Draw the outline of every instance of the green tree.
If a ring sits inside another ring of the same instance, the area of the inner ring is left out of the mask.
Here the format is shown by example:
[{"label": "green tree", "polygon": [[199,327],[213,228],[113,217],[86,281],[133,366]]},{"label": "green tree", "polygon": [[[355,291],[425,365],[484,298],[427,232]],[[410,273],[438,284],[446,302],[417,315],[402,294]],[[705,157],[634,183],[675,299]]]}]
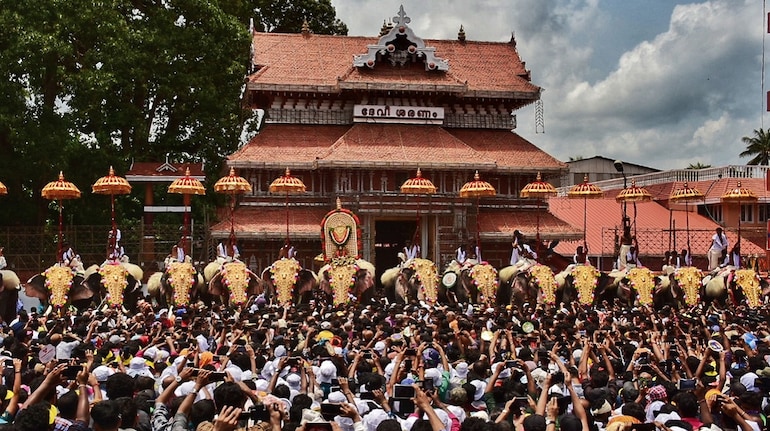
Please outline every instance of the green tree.
[{"label": "green tree", "polygon": [[256,26],[258,31],[285,33],[297,33],[301,31],[304,22],[307,21],[311,31],[318,34],[347,35],[348,31],[347,25],[336,17],[336,11],[330,0],[251,0],[252,11],[255,18]]},{"label": "green tree", "polygon": [[[109,0],[42,0],[34,1],[0,0],[0,179],[9,187],[9,195],[0,199],[4,206],[15,211],[0,211],[0,224],[39,224],[56,217],[55,206],[39,197],[45,183],[55,180],[60,170],[83,191],[83,198],[67,206],[68,219],[74,223],[109,223],[109,206],[103,196],[90,194],[90,185],[112,166],[122,176],[133,161],[162,161],[168,156],[173,161],[205,161],[210,183],[220,176],[224,157],[236,150],[243,126],[255,114],[242,106],[244,77],[248,70],[250,37],[247,24],[252,16],[270,31],[299,31],[305,18],[315,33],[343,33],[348,30],[337,18],[329,0],[308,0],[274,3],[263,0],[169,0],[165,1]],[[119,217],[140,217],[142,193],[137,189],[132,197],[119,198]],[[212,192],[206,199],[217,199]]]},{"label": "green tree", "polygon": [[740,153],[740,157],[753,157],[748,163],[748,165],[770,165],[770,131],[760,128],[753,131],[754,136],[746,136],[742,138],[742,142],[747,146],[745,151]]},{"label": "green tree", "polygon": [[712,166],[707,164],[703,164],[700,162],[696,162],[698,163],[691,164],[690,163],[686,169],[696,170],[701,169],[711,168],[710,167]]}]

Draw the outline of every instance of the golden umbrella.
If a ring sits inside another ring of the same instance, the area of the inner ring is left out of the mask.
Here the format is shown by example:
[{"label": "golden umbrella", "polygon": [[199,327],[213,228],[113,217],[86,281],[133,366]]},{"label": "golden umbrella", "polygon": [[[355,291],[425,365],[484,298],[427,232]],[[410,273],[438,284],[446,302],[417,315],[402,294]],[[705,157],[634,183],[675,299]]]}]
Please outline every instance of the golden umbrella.
[{"label": "golden umbrella", "polygon": [[496,189],[489,183],[480,179],[479,171],[476,171],[474,175],[474,180],[466,183],[461,188],[459,194],[460,198],[476,198],[476,246],[480,251],[480,230],[479,209],[480,197],[496,196]]},{"label": "golden umbrella", "polygon": [[599,187],[592,183],[589,183],[588,176],[586,173],[583,183],[574,185],[568,192],[568,197],[572,199],[584,199],[584,248],[587,253],[587,199],[592,198],[590,199],[601,198],[603,195],[603,191]]},{"label": "golden umbrella", "polygon": [[[401,193],[421,195],[433,195],[436,191],[436,187],[429,179],[422,177],[421,169],[417,168],[416,177],[406,180],[402,185],[400,189]],[[420,199],[418,196],[417,203],[417,223],[413,243],[415,243],[419,237],[420,221],[421,223],[420,214]]]},{"label": "golden umbrella", "polygon": [[63,173],[61,170],[57,181],[49,182],[41,191],[42,197],[49,200],[58,200],[59,220],[58,245],[58,252],[57,261],[61,262],[63,247],[63,204],[61,201],[68,199],[75,199],[80,198],[81,194],[80,190],[72,183],[65,180]]},{"label": "golden umbrella", "polygon": [[117,246],[117,228],[115,218],[115,214],[114,195],[130,194],[132,188],[130,184],[125,178],[115,175],[113,167],[110,167],[108,175],[100,178],[92,185],[92,193],[109,195],[111,203],[111,234],[109,242],[109,254],[113,253]]},{"label": "golden umbrella", "polygon": [[252,185],[244,178],[235,174],[234,168],[230,168],[229,175],[221,178],[215,183],[214,188],[215,192],[230,195],[230,214],[231,229],[229,243],[231,250],[235,243],[234,220],[234,212],[236,197],[236,195],[252,192]]},{"label": "golden umbrella", "polygon": [[738,230],[737,249],[740,254],[741,232],[741,224],[742,202],[754,202],[758,200],[758,196],[750,189],[742,187],[741,181],[737,181],[737,187],[726,191],[721,197],[721,202],[729,203],[730,202],[737,202],[739,210],[738,223]]},{"label": "golden umbrella", "polygon": [[689,187],[687,182],[684,182],[683,187],[673,190],[669,198],[670,201],[674,203],[685,203],[686,219],[686,229],[687,249],[689,255],[690,249],[689,217],[689,211],[688,206],[690,202],[696,202],[704,199],[704,194],[697,189],[692,187]]},{"label": "golden umbrella", "polygon": [[637,215],[636,202],[646,202],[652,200],[652,196],[644,187],[640,187],[635,184],[635,180],[632,179],[631,186],[621,190],[616,197],[616,201],[625,203],[632,202],[634,207],[634,236],[636,236],[636,217]]},{"label": "golden umbrella", "polygon": [[184,216],[184,223],[182,243],[182,247],[186,254],[186,240],[189,232],[190,216],[189,212],[187,209],[191,203],[191,195],[205,195],[206,193],[205,188],[199,180],[190,176],[190,170],[187,166],[184,176],[174,180],[168,188],[168,193],[183,194]]},{"label": "golden umbrella", "polygon": [[284,175],[279,177],[272,182],[269,187],[269,191],[272,193],[285,193],[286,198],[285,202],[286,216],[286,245],[289,246],[289,221],[288,198],[290,194],[298,194],[305,193],[306,187],[302,180],[291,175],[289,167],[287,167]]},{"label": "golden umbrella", "polygon": [[536,252],[539,258],[539,250],[541,242],[540,238],[539,225],[540,216],[539,206],[541,199],[546,199],[549,197],[556,196],[557,192],[553,185],[545,181],[542,181],[541,173],[538,172],[535,182],[528,183],[520,192],[521,197],[526,198],[532,198],[536,199],[537,210],[536,211]]}]

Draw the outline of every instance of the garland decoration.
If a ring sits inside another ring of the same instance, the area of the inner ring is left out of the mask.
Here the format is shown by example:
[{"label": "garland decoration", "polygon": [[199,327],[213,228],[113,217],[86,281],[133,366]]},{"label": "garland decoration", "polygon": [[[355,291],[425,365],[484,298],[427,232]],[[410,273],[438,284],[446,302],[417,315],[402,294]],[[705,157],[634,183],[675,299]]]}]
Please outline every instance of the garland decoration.
[{"label": "garland decoration", "polygon": [[594,292],[599,281],[600,273],[596,268],[591,265],[577,265],[572,269],[573,282],[577,292],[579,303],[583,305],[591,305],[594,300]]},{"label": "garland decoration", "polygon": [[683,293],[685,303],[690,306],[694,306],[698,304],[699,300],[699,294],[702,276],[702,271],[695,267],[682,267],[675,271],[674,277]]},{"label": "garland decoration", "polygon": [[536,264],[528,269],[530,277],[534,279],[540,289],[543,300],[543,302],[549,305],[554,305],[556,301],[556,289],[557,285],[554,274],[550,267],[540,264]]},{"label": "garland decoration", "polygon": [[68,267],[55,265],[47,269],[43,274],[45,277],[45,285],[51,293],[50,300],[51,305],[55,308],[62,308],[68,303],[68,294],[72,286],[73,274],[72,270]]},{"label": "garland decoration", "polygon": [[123,294],[128,284],[127,275],[128,277],[128,272],[126,268],[119,263],[110,262],[100,267],[98,271],[101,277],[101,284],[106,288],[106,300],[110,307],[119,307],[123,305]]}]

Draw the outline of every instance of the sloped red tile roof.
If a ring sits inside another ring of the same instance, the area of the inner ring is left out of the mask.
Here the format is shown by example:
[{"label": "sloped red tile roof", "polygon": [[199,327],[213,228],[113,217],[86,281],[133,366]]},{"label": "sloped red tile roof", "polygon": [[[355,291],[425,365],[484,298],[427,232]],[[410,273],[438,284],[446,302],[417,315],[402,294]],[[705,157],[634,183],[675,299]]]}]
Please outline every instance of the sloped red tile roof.
[{"label": "sloped red tile roof", "polygon": [[[235,235],[240,239],[282,239],[286,237],[286,210],[282,208],[259,208],[239,207],[233,214]],[[321,235],[320,223],[328,211],[326,210],[299,208],[289,208],[289,230],[291,238],[314,239],[320,239]],[[229,236],[231,227],[230,219],[225,219],[211,227],[211,235],[217,238],[225,238]]]},{"label": "sloped red tile roof", "polygon": [[354,85],[362,83],[377,84],[392,84],[400,80],[415,85],[419,84],[432,85],[438,84],[464,87],[475,96],[486,97],[497,97],[536,98],[540,89],[523,77],[527,72],[514,46],[510,43],[445,40],[425,40],[426,45],[436,47],[436,55],[449,60],[450,68],[448,72],[428,71],[378,63],[371,71],[357,71],[353,66],[353,56],[366,53],[368,44],[376,44],[379,38],[367,37],[265,33],[253,34],[254,53],[252,61],[260,69],[249,77],[249,89],[260,89],[272,86],[290,86],[309,91],[315,86],[321,86],[320,91],[335,92],[344,84]]},{"label": "sloped red tile roof", "polygon": [[330,147],[351,127],[344,126],[280,125],[276,124],[265,127],[250,142],[228,157],[228,165],[234,167],[255,167],[264,166],[293,167],[297,168],[302,167],[312,168],[316,160],[328,152]]},{"label": "sloped red tile roof", "polygon": [[[587,209],[587,242],[590,255],[611,255],[614,247],[613,233],[621,224],[622,206],[613,198],[589,199],[585,201],[581,199],[571,199],[562,197],[549,199],[549,210],[558,218],[583,231],[584,202]],[[688,222],[686,213],[682,210],[670,211],[656,201],[636,203],[636,218],[637,230],[647,232],[643,241],[640,232],[640,254],[662,256],[669,247],[668,237],[670,228],[669,219],[673,219],[676,230],[676,239],[677,249],[685,248],[687,243],[686,228]],[[711,237],[719,225],[711,220],[697,214],[692,207],[689,216],[690,239],[691,249],[694,256],[705,256],[710,245]],[[574,253],[576,246],[582,244],[582,240],[574,243],[565,242],[558,245],[555,251],[570,256]],[[742,243],[743,254],[755,254],[764,255],[765,251],[751,242],[744,239]],[[730,244],[735,244],[738,235],[728,229],[726,233]],[[634,219],[634,206],[630,202],[627,206],[628,216]],[[651,236],[653,232],[660,232],[660,236]]]},{"label": "sloped red tile roof", "polygon": [[439,126],[421,125],[356,123],[352,126],[300,125],[271,124],[266,127],[248,143],[228,158],[228,165],[235,167],[283,167],[298,168],[348,166],[363,167],[372,165],[387,166],[449,169],[454,165],[460,168],[531,172],[535,170],[552,171],[566,168],[565,164],[558,161],[517,134],[504,130],[480,129],[445,129]]},{"label": "sloped red tile roof", "polygon": [[540,237],[544,240],[560,239],[564,240],[582,238],[582,228],[578,229],[547,211],[544,205],[540,212],[525,210],[479,213],[479,220],[480,238],[508,239],[512,239],[514,230],[518,230],[528,238],[535,238],[539,224]]},{"label": "sloped red tile roof", "polygon": [[[185,175],[185,171],[189,167],[191,176],[198,177],[205,177],[202,163],[176,163],[154,162],[133,162],[128,172],[126,172],[126,176],[134,176],[171,177],[177,177]],[[159,171],[157,170],[165,165],[174,169],[162,169]]]},{"label": "sloped red tile roof", "polygon": [[507,130],[473,129],[447,129],[447,131],[478,152],[495,161],[499,168],[506,168],[510,170],[518,170],[530,172],[537,170],[548,171],[566,169],[568,165],[556,159],[517,134]]},{"label": "sloped red tile roof", "polygon": [[392,124],[354,124],[318,161],[318,166],[342,166],[349,165],[360,166],[365,163],[373,163],[379,166],[389,165],[398,167],[449,168],[453,165],[458,166],[476,166],[480,169],[492,169],[496,165],[493,160],[474,150],[439,126]]}]

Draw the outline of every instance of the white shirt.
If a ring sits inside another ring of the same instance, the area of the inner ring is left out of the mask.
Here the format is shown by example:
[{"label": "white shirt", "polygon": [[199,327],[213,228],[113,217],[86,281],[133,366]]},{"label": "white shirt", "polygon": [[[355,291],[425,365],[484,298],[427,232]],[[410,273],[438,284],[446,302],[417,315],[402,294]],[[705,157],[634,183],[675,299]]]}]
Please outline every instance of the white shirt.
[{"label": "white shirt", "polygon": [[221,242],[220,241],[217,247],[217,253],[218,257],[228,257],[224,244]]},{"label": "white shirt", "polygon": [[725,234],[723,233],[719,235],[715,233],[712,237],[712,243],[711,250],[718,251],[726,250],[729,246],[728,241]]},{"label": "white shirt", "polygon": [[456,258],[457,262],[461,264],[464,263],[467,258],[467,255],[463,248],[464,247],[458,247],[456,251]]}]

